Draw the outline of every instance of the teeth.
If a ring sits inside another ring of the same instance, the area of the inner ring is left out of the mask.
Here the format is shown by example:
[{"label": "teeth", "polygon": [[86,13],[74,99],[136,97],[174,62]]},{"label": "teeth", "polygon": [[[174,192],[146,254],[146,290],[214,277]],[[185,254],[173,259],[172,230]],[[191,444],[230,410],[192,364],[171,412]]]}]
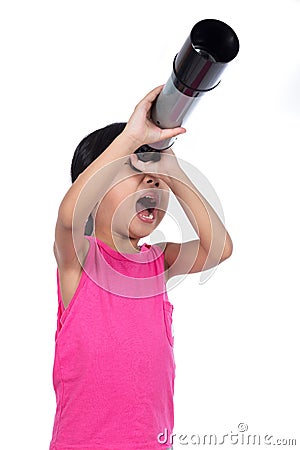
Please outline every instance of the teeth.
[{"label": "teeth", "polygon": [[151,213],[148,215],[147,216],[142,214],[142,217],[146,218],[153,219],[154,217],[152,213]]}]

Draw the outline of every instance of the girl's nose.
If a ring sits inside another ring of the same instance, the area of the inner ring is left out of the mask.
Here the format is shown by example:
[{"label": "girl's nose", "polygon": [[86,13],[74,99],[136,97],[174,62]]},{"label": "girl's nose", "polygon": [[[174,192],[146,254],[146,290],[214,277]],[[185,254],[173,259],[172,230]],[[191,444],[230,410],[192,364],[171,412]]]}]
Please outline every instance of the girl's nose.
[{"label": "girl's nose", "polygon": [[151,175],[145,175],[144,181],[148,184],[154,184],[157,188],[159,185],[159,179],[155,177],[154,177]]}]

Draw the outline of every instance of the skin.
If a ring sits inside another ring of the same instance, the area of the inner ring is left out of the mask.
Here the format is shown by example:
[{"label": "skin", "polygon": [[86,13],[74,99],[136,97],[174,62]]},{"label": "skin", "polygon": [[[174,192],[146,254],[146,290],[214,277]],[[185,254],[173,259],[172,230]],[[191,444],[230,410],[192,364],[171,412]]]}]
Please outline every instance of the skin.
[{"label": "skin", "polygon": [[[140,238],[148,235],[156,228],[163,218],[167,207],[170,190],[175,194],[187,217],[200,239],[183,243],[163,242],[159,244],[164,252],[166,279],[181,274],[198,272],[215,266],[229,257],[232,252],[232,242],[229,234],[213,209],[180,167],[174,153],[171,149],[163,151],[159,162],[141,162],[133,152],[142,145],[149,144],[174,137],[187,131],[181,127],[163,130],[157,127],[150,119],[150,111],[153,103],[164,86],[159,86],[144,97],[135,108],[124,130],[102,154],[80,175],[67,192],[60,205],[56,224],[54,250],[60,276],[61,292],[64,306],[67,307],[74,294],[80,280],[83,266],[89,245],[84,236],[85,223],[91,211],[95,219],[95,236],[116,250],[123,253],[134,253],[139,251],[138,243]],[[162,195],[158,216],[153,224],[143,223],[136,216],[135,204],[137,199],[148,189],[157,189]],[[129,160],[136,170],[130,168]]]},{"label": "skin", "polygon": [[[167,183],[155,176],[143,173],[135,173],[130,167],[128,163],[124,163],[124,174],[131,174],[132,175],[120,182],[109,191],[98,206],[95,216],[95,236],[99,239],[107,244],[114,249],[124,253],[133,253],[139,251],[138,243],[140,239],[150,234],[159,224],[162,220],[167,209],[170,191]],[[156,220],[153,224],[143,222],[137,217],[136,208],[136,200],[145,194],[150,189],[160,190],[161,199],[158,208]]]}]

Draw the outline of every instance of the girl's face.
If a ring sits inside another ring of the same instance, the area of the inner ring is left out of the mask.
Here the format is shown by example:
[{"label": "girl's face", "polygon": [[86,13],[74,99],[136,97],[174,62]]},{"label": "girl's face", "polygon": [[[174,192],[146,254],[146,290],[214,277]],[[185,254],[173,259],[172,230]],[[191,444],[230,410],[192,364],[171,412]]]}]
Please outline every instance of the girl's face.
[{"label": "girl's face", "polygon": [[100,202],[96,213],[95,220],[96,235],[117,235],[138,240],[143,237],[147,236],[157,227],[164,217],[168,205],[170,189],[166,183],[157,177],[143,173],[135,172],[131,169],[129,165],[124,165],[124,179],[113,187],[109,191]]}]

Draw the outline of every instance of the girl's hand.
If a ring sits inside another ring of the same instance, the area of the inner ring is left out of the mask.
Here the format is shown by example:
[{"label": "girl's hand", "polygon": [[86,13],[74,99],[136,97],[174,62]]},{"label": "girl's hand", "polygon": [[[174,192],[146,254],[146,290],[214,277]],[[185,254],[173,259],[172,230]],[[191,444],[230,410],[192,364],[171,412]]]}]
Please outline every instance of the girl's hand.
[{"label": "girl's hand", "polygon": [[152,122],[150,117],[152,105],[159,94],[163,89],[163,85],[154,89],[143,98],[136,106],[123,132],[133,141],[137,148],[145,144],[149,144],[161,141],[162,140],[171,138],[186,132],[185,128],[179,127],[172,129],[162,129],[158,127]]},{"label": "girl's hand", "polygon": [[151,160],[144,162],[138,159],[138,155],[135,153],[130,155],[130,160],[132,165],[137,169],[143,173],[154,176],[162,180],[167,183],[170,188],[175,177],[176,178],[180,178],[180,173],[182,170],[179,164],[175,154],[171,148],[160,152],[161,157],[159,161],[155,161]]}]

